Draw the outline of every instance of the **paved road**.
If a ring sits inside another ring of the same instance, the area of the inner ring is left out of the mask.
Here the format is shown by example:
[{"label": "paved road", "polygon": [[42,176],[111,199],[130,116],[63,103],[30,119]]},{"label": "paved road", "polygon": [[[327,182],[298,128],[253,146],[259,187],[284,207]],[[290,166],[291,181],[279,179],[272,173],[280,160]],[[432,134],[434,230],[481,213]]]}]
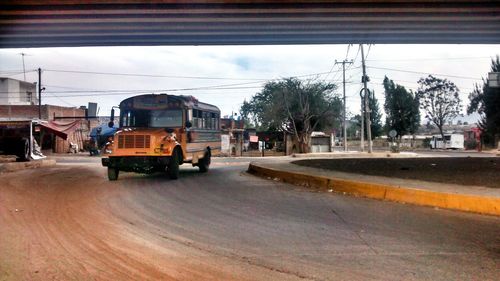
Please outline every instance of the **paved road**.
[{"label": "paved road", "polygon": [[182,167],[180,180],[172,181],[161,175],[121,174],[118,181],[109,183],[97,161],[61,164],[56,167],[0,175],[0,280],[79,280],[92,279],[117,280],[333,280],[493,280],[500,276],[500,218],[357,198],[328,193],[319,193],[271,180],[257,178],[244,172],[248,164],[247,159],[215,159],[211,171],[200,175],[195,168]]}]

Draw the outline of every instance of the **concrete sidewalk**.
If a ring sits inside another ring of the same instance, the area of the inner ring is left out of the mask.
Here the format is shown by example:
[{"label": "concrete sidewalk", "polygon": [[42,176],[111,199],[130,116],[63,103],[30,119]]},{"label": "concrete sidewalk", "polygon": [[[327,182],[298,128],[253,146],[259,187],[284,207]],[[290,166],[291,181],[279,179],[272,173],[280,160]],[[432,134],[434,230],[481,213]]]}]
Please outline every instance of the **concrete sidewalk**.
[{"label": "concrete sidewalk", "polygon": [[250,163],[248,171],[257,175],[294,184],[322,190],[370,198],[443,208],[500,216],[500,189],[478,186],[469,186],[392,178],[354,174],[308,167],[292,164],[293,159],[288,159],[278,162],[254,162]]}]

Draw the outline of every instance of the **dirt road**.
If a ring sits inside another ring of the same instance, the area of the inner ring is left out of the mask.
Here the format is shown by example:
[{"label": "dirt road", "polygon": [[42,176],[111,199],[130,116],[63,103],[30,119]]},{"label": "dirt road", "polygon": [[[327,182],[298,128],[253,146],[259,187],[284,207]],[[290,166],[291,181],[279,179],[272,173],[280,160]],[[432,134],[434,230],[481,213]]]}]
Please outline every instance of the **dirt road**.
[{"label": "dirt road", "polygon": [[500,219],[496,218],[322,193],[312,193],[290,185],[258,178],[245,174],[246,162],[232,162],[216,159],[212,170],[207,174],[198,174],[194,168],[183,168],[180,180],[172,181],[161,175],[122,174],[117,182],[107,182],[104,169],[96,163],[74,163],[46,169],[32,170],[0,175],[0,280],[304,280],[365,280],[369,279],[406,280],[430,279],[437,280],[465,279],[492,280],[500,274]]}]

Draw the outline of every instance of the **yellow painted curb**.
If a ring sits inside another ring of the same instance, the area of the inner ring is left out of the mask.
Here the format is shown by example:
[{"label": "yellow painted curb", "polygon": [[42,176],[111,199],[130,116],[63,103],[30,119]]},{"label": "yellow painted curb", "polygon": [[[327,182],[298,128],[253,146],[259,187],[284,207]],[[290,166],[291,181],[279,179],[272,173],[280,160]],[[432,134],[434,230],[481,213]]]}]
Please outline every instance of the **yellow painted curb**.
[{"label": "yellow painted curb", "polygon": [[313,176],[298,172],[292,172],[263,167],[250,163],[248,170],[251,173],[280,180],[287,183],[321,189],[331,189],[335,192],[339,192],[351,195],[383,200],[408,203],[418,205],[429,206],[492,215],[500,216],[500,198],[461,194],[444,193],[421,189],[379,184],[319,176]]}]

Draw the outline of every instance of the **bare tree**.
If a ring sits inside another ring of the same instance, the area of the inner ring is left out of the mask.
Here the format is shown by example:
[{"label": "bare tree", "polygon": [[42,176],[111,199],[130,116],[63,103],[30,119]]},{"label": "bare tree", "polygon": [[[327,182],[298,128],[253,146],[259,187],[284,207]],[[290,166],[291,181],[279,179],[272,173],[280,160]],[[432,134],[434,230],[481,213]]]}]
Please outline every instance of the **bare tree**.
[{"label": "bare tree", "polygon": [[420,103],[421,109],[424,110],[426,118],[437,126],[444,141],[443,125],[460,115],[461,107],[462,107],[459,95],[459,90],[454,83],[446,79],[442,79],[429,75],[428,77],[422,78],[418,81],[419,87],[417,93]]},{"label": "bare tree", "polygon": [[305,153],[309,151],[309,146],[312,132],[316,130],[320,130],[334,127],[338,122],[342,108],[342,101],[334,92],[336,88],[335,84],[313,81],[304,81],[294,78],[290,78],[277,81],[273,81],[266,83],[262,91],[253,96],[249,102],[245,101],[240,111],[245,118],[250,118],[260,129],[269,130],[277,130],[286,132],[292,135],[297,141],[299,145],[299,151]]}]

